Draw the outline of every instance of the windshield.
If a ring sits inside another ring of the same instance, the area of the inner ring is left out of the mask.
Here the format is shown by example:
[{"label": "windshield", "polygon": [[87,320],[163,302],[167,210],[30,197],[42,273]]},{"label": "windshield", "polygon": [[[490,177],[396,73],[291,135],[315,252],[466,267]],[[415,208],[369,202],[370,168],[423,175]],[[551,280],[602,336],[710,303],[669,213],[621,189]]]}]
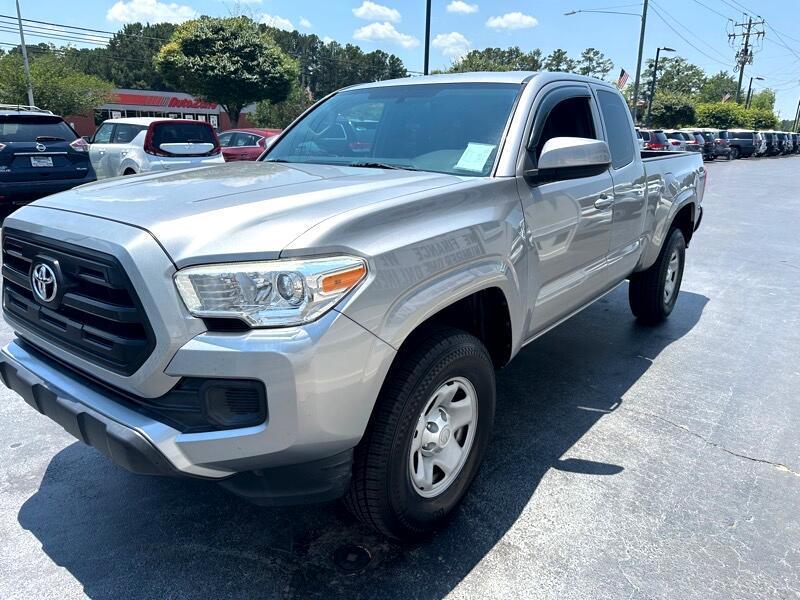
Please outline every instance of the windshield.
[{"label": "windshield", "polygon": [[278,142],[271,148],[264,160],[270,161],[365,166],[387,166],[471,176],[487,176],[491,171],[500,141],[515,100],[521,88],[520,84],[465,83],[407,85],[371,88],[338,93],[300,121]]}]

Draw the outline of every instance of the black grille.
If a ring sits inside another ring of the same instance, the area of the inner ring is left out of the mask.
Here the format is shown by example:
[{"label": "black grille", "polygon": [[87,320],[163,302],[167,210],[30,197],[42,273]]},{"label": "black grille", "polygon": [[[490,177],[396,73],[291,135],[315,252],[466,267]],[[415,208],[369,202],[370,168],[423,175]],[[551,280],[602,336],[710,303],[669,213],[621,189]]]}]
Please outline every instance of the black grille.
[{"label": "black grille", "polygon": [[[143,364],[155,347],[155,338],[144,311],[123,268],[113,256],[16,230],[4,230],[3,235],[3,307],[6,312],[51,343],[102,367],[123,375],[131,375]],[[59,293],[57,300],[46,305],[35,300],[31,287],[31,267],[37,261],[57,266]]]}]

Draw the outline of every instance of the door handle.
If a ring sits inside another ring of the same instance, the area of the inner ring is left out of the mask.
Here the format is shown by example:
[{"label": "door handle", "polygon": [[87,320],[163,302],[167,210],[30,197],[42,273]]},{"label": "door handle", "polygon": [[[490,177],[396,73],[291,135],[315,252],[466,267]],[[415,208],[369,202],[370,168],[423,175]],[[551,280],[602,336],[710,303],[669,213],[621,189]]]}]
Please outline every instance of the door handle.
[{"label": "door handle", "polygon": [[614,198],[609,196],[605,193],[600,195],[600,197],[595,201],[594,205],[596,209],[601,210],[605,210],[611,207],[614,203]]}]

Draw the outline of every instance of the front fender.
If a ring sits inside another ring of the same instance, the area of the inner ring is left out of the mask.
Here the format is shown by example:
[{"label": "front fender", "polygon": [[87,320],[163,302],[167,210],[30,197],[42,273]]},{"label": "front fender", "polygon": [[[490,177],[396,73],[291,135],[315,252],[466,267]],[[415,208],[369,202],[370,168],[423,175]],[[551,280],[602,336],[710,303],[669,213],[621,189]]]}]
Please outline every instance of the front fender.
[{"label": "front fender", "polygon": [[524,309],[521,300],[521,284],[515,267],[508,259],[498,255],[482,257],[472,262],[423,280],[406,290],[399,296],[388,304],[384,317],[378,327],[381,337],[394,348],[399,348],[407,337],[424,322],[440,311],[466,297],[486,289],[499,288],[505,297],[509,309],[512,332],[512,354],[518,347],[521,333],[519,325],[524,319]]}]

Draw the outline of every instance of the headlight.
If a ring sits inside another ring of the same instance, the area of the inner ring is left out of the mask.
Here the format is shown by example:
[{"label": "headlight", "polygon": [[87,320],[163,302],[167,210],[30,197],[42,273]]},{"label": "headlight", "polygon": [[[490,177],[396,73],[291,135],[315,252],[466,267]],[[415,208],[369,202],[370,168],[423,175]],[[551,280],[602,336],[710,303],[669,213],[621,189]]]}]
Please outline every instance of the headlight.
[{"label": "headlight", "polygon": [[239,318],[254,327],[287,326],[307,323],[318,318],[330,309],[365,277],[367,272],[365,260],[348,256],[327,257],[329,258],[220,264],[185,268],[174,275],[176,287],[188,309],[194,316],[212,318]]}]

